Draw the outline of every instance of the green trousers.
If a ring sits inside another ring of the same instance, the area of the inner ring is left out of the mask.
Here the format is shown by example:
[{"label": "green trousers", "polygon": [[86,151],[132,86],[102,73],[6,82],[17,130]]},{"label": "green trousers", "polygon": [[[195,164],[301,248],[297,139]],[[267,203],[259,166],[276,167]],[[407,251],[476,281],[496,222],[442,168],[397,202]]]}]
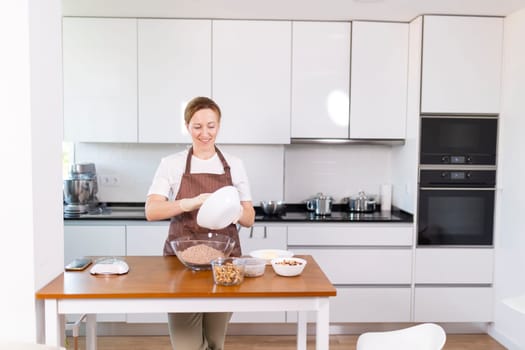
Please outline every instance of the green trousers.
[{"label": "green trousers", "polygon": [[233,313],[168,313],[168,319],[170,338],[173,350],[223,350],[227,327]]}]

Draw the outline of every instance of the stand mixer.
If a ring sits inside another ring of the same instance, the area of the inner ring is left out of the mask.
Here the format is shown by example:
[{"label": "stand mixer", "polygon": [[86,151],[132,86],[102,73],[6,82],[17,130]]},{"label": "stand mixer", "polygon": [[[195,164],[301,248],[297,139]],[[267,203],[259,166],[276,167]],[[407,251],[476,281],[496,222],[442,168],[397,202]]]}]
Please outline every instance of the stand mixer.
[{"label": "stand mixer", "polygon": [[70,168],[69,177],[65,179],[63,184],[64,206],[64,212],[65,216],[73,216],[86,213],[95,208],[98,204],[98,200],[96,196],[98,192],[98,185],[95,164],[93,163],[73,163]]}]

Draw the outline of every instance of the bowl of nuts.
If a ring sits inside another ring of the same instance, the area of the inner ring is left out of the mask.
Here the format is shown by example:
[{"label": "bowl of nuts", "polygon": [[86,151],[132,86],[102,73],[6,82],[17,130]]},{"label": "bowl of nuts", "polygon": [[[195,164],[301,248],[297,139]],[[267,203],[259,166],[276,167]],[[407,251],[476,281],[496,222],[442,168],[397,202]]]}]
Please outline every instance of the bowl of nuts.
[{"label": "bowl of nuts", "polygon": [[285,258],[278,258],[272,259],[271,264],[275,273],[278,275],[287,277],[296,276],[300,275],[303,271],[307,263],[307,261],[303,259],[295,257],[289,257]]},{"label": "bowl of nuts", "polygon": [[229,286],[237,285],[243,282],[245,271],[245,260],[241,258],[219,258],[211,261],[212,271],[214,283],[218,285]]}]

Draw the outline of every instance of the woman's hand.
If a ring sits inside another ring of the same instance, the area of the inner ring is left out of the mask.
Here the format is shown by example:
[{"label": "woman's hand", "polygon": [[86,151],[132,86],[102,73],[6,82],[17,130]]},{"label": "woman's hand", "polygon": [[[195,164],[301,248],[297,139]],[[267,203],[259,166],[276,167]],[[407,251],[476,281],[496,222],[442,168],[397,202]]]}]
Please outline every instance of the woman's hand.
[{"label": "woman's hand", "polygon": [[204,193],[197,196],[190,198],[186,198],[182,199],[179,201],[179,205],[182,211],[186,212],[193,211],[200,208],[201,206],[204,202],[211,194],[212,193]]}]

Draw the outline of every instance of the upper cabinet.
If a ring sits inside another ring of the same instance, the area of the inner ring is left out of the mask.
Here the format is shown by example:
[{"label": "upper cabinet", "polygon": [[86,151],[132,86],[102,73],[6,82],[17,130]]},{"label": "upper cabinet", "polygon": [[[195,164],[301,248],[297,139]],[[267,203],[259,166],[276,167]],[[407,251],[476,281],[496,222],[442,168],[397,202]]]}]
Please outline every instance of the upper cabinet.
[{"label": "upper cabinet", "polygon": [[350,110],[350,120],[349,133],[351,139],[405,139],[407,100],[408,72],[409,28],[408,23],[380,22],[367,22],[353,21],[352,26],[352,44]]},{"label": "upper cabinet", "polygon": [[290,95],[291,55],[291,22],[286,21],[213,20],[212,91],[214,100],[220,105],[222,111],[221,130],[218,137],[218,143],[240,143],[283,144],[290,143]]},{"label": "upper cabinet", "polygon": [[64,119],[64,139],[73,141],[94,142],[137,142],[137,19],[93,18],[63,18]]},{"label": "upper cabinet", "polygon": [[184,116],[184,110],[189,100],[197,96],[211,96],[211,20],[148,19],[138,19],[138,77],[139,85],[138,94],[139,98],[138,103],[139,118],[138,123],[138,142],[187,143],[192,142],[185,127]]},{"label": "upper cabinet", "polygon": [[487,17],[441,16],[423,16],[423,45],[422,78],[421,113],[460,114],[497,114],[500,110],[500,88],[502,61],[503,18]]},{"label": "upper cabinet", "polygon": [[292,71],[292,87],[291,138],[348,138],[350,69],[350,58],[351,24],[347,22],[293,22]]}]

